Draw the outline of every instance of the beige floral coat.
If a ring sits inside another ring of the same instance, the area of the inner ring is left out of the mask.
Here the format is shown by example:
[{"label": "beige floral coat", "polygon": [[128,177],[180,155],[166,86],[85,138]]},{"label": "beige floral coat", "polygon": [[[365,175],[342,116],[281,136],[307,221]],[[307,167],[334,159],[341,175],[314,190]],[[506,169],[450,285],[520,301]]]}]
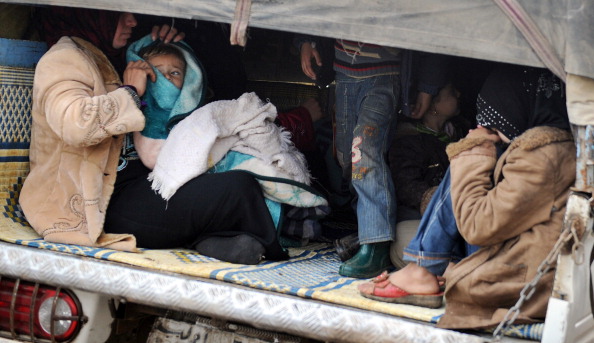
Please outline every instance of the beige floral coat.
[{"label": "beige floral coat", "polygon": [[124,136],[128,132],[141,130],[144,126],[144,117],[130,94],[124,89],[117,89],[121,82],[118,75],[103,53],[86,41],[76,38],[63,37],[40,60],[36,69],[33,88],[32,131],[30,154],[30,173],[26,179],[20,195],[20,204],[30,224],[46,241],[105,247],[134,252],[136,244],[133,236],[105,234],[103,230],[106,209],[113,190],[118,162]]},{"label": "beige floral coat", "polygon": [[[545,126],[531,129],[513,141],[501,157],[497,159],[494,144],[483,139],[465,139],[448,147],[448,152],[451,162],[451,193],[455,217],[461,234],[468,242],[482,247],[479,251],[461,261],[446,273],[446,312],[437,325],[448,328],[478,328],[495,326],[501,321],[509,308],[515,304],[524,285],[535,276],[537,268],[553,247],[561,232],[567,197],[575,179],[575,148],[571,132]],[[539,281],[535,294],[524,304],[516,323],[529,323],[544,318],[555,272],[554,267]]]}]

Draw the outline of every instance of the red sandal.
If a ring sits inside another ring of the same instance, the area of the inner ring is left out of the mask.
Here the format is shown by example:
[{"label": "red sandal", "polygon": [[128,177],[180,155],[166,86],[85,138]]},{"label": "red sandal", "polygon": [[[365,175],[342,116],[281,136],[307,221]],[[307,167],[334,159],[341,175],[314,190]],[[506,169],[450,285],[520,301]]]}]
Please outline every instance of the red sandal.
[{"label": "red sandal", "polygon": [[358,289],[363,297],[384,302],[402,304],[406,304],[420,306],[430,308],[440,308],[443,304],[443,291],[433,294],[411,294],[392,284],[388,279],[389,273],[384,272],[369,282],[359,285]]}]

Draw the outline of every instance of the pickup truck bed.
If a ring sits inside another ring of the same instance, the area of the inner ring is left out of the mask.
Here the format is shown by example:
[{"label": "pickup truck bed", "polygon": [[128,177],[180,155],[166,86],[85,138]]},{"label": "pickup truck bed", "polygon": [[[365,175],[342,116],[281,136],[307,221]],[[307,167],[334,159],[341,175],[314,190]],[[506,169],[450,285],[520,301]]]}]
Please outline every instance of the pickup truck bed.
[{"label": "pickup truck bed", "polygon": [[[311,299],[214,280],[145,268],[66,253],[32,248],[0,241],[0,274],[49,284],[99,293],[124,301],[146,305],[168,310],[195,313],[209,317],[247,324],[258,328],[326,341],[347,342],[482,342],[486,339],[480,336],[435,328],[434,324],[373,311],[372,307],[367,310]],[[506,337],[503,341],[512,342],[519,340]],[[403,305],[390,305],[396,307],[414,307]]]},{"label": "pickup truck bed", "polygon": [[[278,263],[266,262],[256,266],[234,265],[217,261],[186,250],[145,250],[140,253],[126,253],[110,250],[44,242],[28,225],[18,206],[18,194],[28,169],[28,150],[30,123],[30,96],[33,71],[32,64],[25,66],[26,59],[37,59],[43,51],[42,47],[31,42],[0,40],[1,50],[0,57],[12,60],[0,62],[0,84],[3,88],[0,139],[0,257],[0,277],[10,277],[102,295],[121,302],[134,303],[168,311],[177,311],[246,324],[257,328],[330,342],[483,342],[489,335],[467,334],[434,328],[443,309],[431,310],[413,306],[390,304],[365,299],[358,294],[356,286],[360,280],[340,277],[337,272],[340,261],[332,247],[321,245],[308,246],[302,249],[291,249],[291,260]],[[514,334],[523,338],[539,339],[542,334],[543,324],[526,326],[516,326]],[[17,54],[16,46],[24,47],[26,51]],[[502,340],[512,342],[518,340],[507,337]]]}]

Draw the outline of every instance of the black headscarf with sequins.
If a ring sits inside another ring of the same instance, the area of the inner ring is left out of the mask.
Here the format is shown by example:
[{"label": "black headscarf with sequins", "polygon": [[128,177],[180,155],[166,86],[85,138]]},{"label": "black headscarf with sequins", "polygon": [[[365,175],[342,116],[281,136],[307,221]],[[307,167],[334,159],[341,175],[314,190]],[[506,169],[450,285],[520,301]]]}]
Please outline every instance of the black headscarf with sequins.
[{"label": "black headscarf with sequins", "polygon": [[477,98],[477,123],[485,127],[497,129],[511,140],[517,137],[527,130],[537,126],[551,126],[569,130],[569,124],[565,99],[563,82],[548,70],[537,68],[506,65],[497,68],[488,76]]},{"label": "black headscarf with sequins", "polygon": [[125,57],[125,48],[115,49],[113,46],[113,40],[117,27],[121,12],[80,8],[75,8],[55,6],[37,8],[36,18],[40,33],[48,45],[48,49],[57,42],[62,36],[71,36],[81,38],[91,43],[103,52],[117,70],[121,72],[123,70]]}]

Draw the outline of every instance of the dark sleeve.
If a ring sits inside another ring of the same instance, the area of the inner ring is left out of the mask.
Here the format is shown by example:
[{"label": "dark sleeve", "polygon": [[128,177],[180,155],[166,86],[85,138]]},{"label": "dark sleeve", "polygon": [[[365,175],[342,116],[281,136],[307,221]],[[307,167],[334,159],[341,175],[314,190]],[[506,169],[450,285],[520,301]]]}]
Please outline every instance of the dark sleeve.
[{"label": "dark sleeve", "polygon": [[389,153],[389,162],[396,192],[397,202],[412,208],[419,209],[424,192],[432,186],[424,180],[427,168],[426,155],[419,135],[408,135],[398,138],[394,141]]},{"label": "dark sleeve", "polygon": [[276,123],[284,128],[291,133],[291,139],[299,151],[311,151],[315,149],[315,136],[313,124],[309,111],[304,107],[298,107],[287,112],[279,113],[276,120]]},{"label": "dark sleeve", "polygon": [[301,49],[301,45],[306,42],[313,42],[317,43],[318,42],[318,38],[314,36],[301,34],[295,34],[294,38],[293,39],[293,45],[299,50]]},{"label": "dark sleeve", "polygon": [[441,88],[445,86],[448,80],[448,72],[450,59],[449,56],[438,54],[423,52],[418,52],[418,69],[418,76],[417,90],[423,92],[433,95],[437,94]]}]

